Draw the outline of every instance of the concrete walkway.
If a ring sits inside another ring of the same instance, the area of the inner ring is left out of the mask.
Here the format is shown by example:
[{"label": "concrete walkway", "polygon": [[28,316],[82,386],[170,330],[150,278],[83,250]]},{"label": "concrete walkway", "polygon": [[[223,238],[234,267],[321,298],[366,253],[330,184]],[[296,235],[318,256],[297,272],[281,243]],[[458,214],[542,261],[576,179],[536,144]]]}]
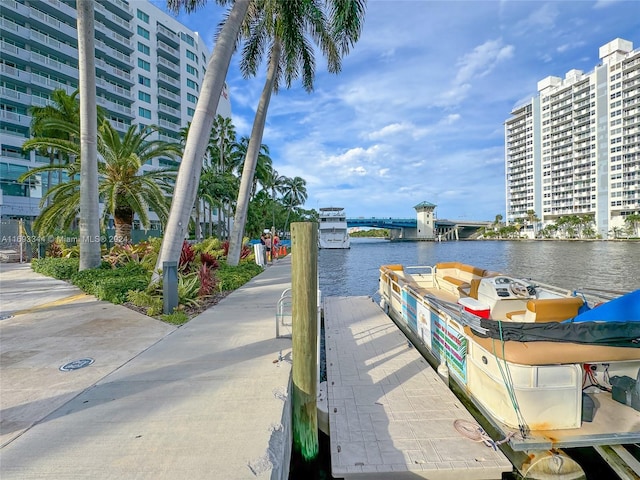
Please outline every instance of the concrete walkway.
[{"label": "concrete walkway", "polygon": [[[68,284],[33,273],[28,265],[0,264],[0,358],[1,422],[0,478],[5,479],[225,479],[288,478],[290,447],[290,406],[287,395],[290,376],[290,339],[275,339],[275,310],[282,291],[290,286],[290,257],[286,257],[183,327],[177,328],[122,307],[99,301]],[[59,369],[62,364],[88,357],[95,363],[68,373]]]}]

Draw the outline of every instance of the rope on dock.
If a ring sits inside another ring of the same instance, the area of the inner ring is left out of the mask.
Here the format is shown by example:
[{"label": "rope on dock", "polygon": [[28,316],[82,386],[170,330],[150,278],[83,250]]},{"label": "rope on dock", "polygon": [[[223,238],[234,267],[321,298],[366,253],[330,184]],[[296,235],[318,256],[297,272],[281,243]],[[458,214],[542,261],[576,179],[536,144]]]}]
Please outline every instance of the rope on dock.
[{"label": "rope on dock", "polygon": [[498,446],[509,441],[517,432],[512,431],[503,439],[495,442],[484,430],[482,427],[475,423],[467,420],[458,419],[454,421],[454,428],[463,436],[475,442],[482,442],[487,446],[497,450]]}]

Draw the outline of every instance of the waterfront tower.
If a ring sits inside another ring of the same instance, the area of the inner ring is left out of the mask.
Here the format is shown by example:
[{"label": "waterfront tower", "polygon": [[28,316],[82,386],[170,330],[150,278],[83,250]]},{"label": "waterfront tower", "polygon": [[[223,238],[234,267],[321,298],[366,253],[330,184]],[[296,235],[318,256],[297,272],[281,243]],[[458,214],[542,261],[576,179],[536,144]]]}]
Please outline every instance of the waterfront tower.
[{"label": "waterfront tower", "polygon": [[424,201],[413,207],[417,213],[417,230],[416,235],[418,239],[434,240],[435,236],[434,237],[435,228],[435,211],[436,205],[429,202]]}]

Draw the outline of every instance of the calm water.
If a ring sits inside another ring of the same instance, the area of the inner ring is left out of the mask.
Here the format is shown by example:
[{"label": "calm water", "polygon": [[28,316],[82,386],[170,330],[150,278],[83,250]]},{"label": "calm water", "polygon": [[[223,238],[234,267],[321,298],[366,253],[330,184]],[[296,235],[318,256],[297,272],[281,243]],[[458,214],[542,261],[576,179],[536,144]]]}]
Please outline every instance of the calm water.
[{"label": "calm water", "polygon": [[319,250],[319,286],[324,296],[351,296],[374,295],[377,291],[379,267],[385,264],[402,264],[406,266],[431,265],[444,261],[458,261],[479,267],[570,289],[589,288],[630,291],[640,288],[640,243],[623,242],[488,241],[428,242],[390,242],[385,240],[356,238],[351,240],[351,250]]}]

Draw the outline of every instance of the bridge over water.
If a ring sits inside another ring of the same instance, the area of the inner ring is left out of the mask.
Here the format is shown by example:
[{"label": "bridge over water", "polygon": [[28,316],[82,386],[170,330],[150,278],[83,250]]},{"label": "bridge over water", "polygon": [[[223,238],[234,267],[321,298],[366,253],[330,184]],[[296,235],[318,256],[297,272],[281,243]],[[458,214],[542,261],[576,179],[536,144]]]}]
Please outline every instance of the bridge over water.
[{"label": "bridge over water", "polygon": [[[390,230],[390,235],[392,240],[417,240],[417,218],[381,218],[373,217],[369,218],[359,217],[358,218],[346,218],[348,228],[365,227],[377,228]],[[435,219],[435,232],[436,239],[449,240],[461,238],[470,238],[482,228],[487,227],[493,223],[489,221],[475,221],[457,220]]]}]

